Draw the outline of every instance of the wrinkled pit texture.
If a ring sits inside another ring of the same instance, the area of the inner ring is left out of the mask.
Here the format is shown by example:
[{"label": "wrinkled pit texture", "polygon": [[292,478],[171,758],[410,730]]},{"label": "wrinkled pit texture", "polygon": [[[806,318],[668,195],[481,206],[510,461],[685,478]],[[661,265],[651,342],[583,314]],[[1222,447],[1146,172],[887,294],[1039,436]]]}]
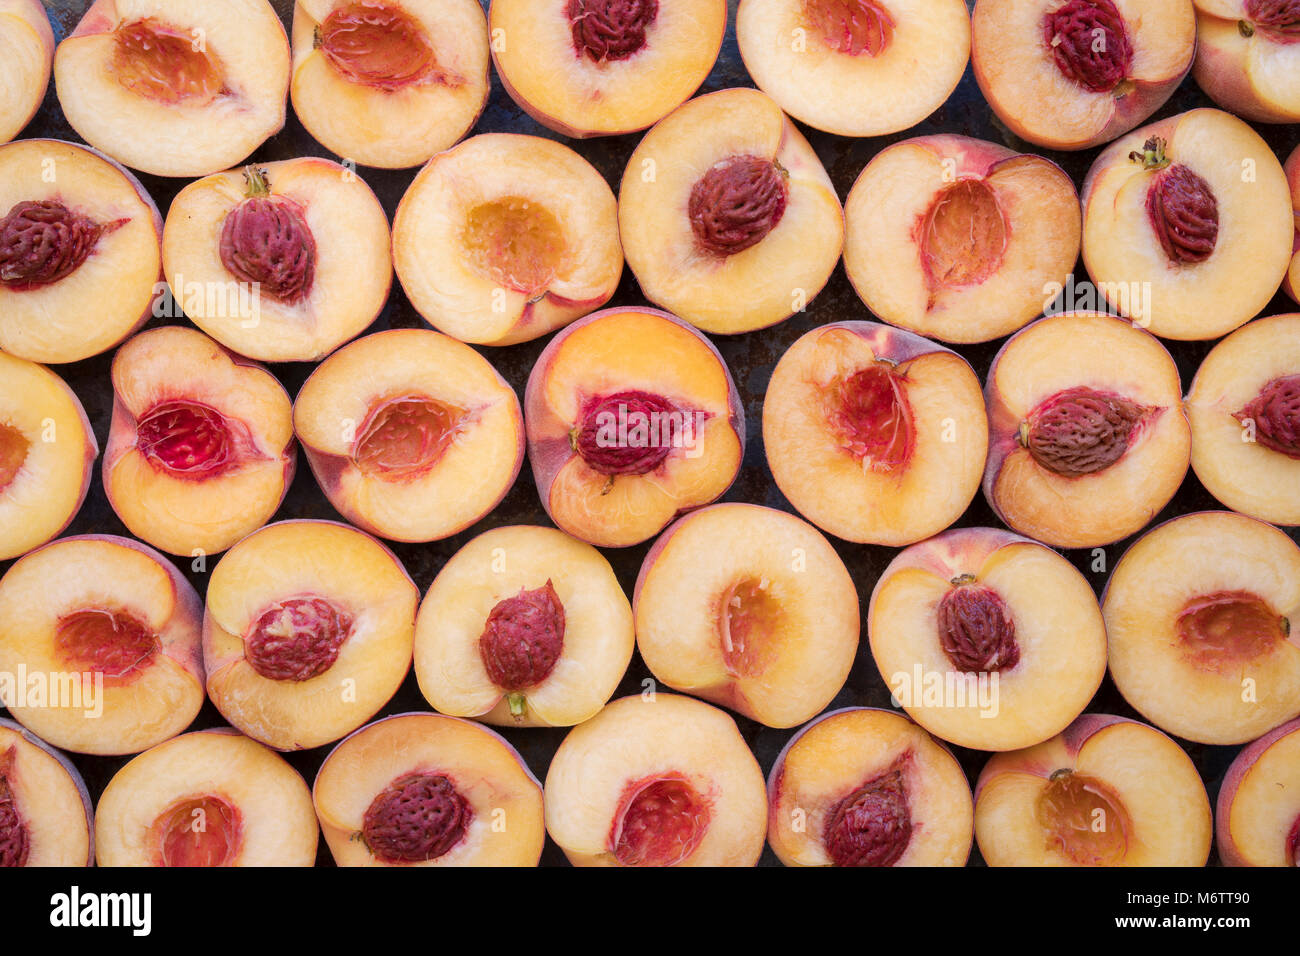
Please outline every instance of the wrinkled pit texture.
[{"label": "wrinkled pit texture", "polygon": [[0,757],[0,868],[21,867],[26,865],[30,852],[30,836],[29,829],[18,807],[11,781],[17,754],[16,745],[11,745]]},{"label": "wrinkled pit texture", "polygon": [[1149,221],[1165,255],[1174,265],[1188,265],[1206,261],[1216,249],[1219,227],[1219,213],[1217,200],[1210,185],[1186,165],[1175,164],[1157,173],[1149,188],[1146,204]]},{"label": "wrinkled pit texture", "polygon": [[472,808],[450,778],[442,774],[422,772],[405,775],[395,780],[374,798],[364,815],[362,837],[371,854],[386,864],[406,864],[430,861],[444,856],[462,840],[473,818]]},{"label": "wrinkled pit texture", "polygon": [[104,677],[122,682],[129,681],[148,668],[160,650],[160,639],[141,619],[126,611],[94,608],[74,611],[59,618],[55,630],[54,641],[56,653],[71,669],[102,673]]},{"label": "wrinkled pit texture", "polygon": [[998,593],[989,587],[967,584],[950,589],[939,602],[937,616],[940,644],[951,663],[961,671],[969,673],[999,672],[1013,668],[1018,664],[1021,652],[1017,641],[1014,621],[1009,609]]},{"label": "wrinkled pit texture", "polygon": [[479,641],[480,654],[492,684],[509,691],[519,691],[539,684],[549,676],[560,658],[564,646],[565,622],[564,608],[549,579],[543,587],[531,590],[521,589],[519,594],[498,602],[489,614]]},{"label": "wrinkled pit texture", "polygon": [[258,616],[245,640],[245,657],[253,670],[263,677],[274,680],[301,682],[321,675],[336,663],[342,645],[350,635],[354,624],[353,616],[326,599],[308,596],[291,598],[275,603]]},{"label": "wrinkled pit texture", "polygon": [[1122,15],[1111,0],[1070,0],[1045,16],[1044,39],[1062,76],[1095,93],[1110,92],[1128,77],[1132,67],[1133,49]]},{"label": "wrinkled pit texture", "polygon": [[839,801],[827,815],[823,838],[826,850],[835,866],[848,867],[891,867],[902,857],[908,846],[913,832],[905,774],[907,754],[898,758],[889,769],[865,783]]},{"label": "wrinkled pit texture", "polygon": [[[1256,397],[1234,416],[1239,422],[1254,421],[1256,441],[1269,450],[1300,460],[1300,374],[1276,378],[1267,383]],[[0,475],[0,487],[4,486]]]},{"label": "wrinkled pit texture", "polygon": [[166,24],[152,17],[123,22],[114,32],[115,45],[110,68],[120,84],[133,93],[168,106],[204,107],[213,102],[225,89],[224,71],[219,59],[207,50],[205,34],[198,28],[187,30]]},{"label": "wrinkled pit texture", "polygon": [[687,859],[698,847],[708,829],[711,814],[708,802],[687,779],[674,773],[631,783],[626,787],[609,838],[610,850],[622,866],[674,866]]},{"label": "wrinkled pit texture", "polygon": [[630,390],[589,398],[583,403],[578,424],[571,435],[572,447],[589,467],[598,473],[610,476],[635,476],[648,474],[662,465],[674,448],[686,442],[688,428],[694,428],[691,412],[681,410],[664,396],[637,390]]},{"label": "wrinkled pit texture", "polygon": [[22,201],[14,205],[0,222],[0,284],[14,292],[37,288],[55,283],[76,271],[92,253],[106,227],[72,210],[57,200]]},{"label": "wrinkled pit texture", "polygon": [[258,285],[258,292],[287,305],[297,304],[309,295],[314,283],[317,259],[316,243],[301,206],[290,198],[278,196],[251,196],[243,200],[228,213],[223,222],[219,246],[220,257],[227,270],[241,282]]},{"label": "wrinkled pit texture", "polygon": [[1023,433],[1023,443],[1038,464],[1057,475],[1069,478],[1081,477],[1101,472],[1118,462],[1128,449],[1133,435],[1150,410],[1124,397],[1084,387],[1063,390],[1041,403],[1029,415]]},{"label": "wrinkled pit texture", "polygon": [[623,60],[632,57],[646,46],[648,32],[655,23],[659,12],[659,0],[569,0],[566,8],[575,54],[594,63]]},{"label": "wrinkled pit texture", "polygon": [[741,155],[726,159],[712,166],[693,186],[688,199],[688,217],[697,243],[705,253],[720,257],[733,255],[757,245],[776,227],[783,217],[788,201],[788,177],[785,170],[771,160],[752,155]]}]

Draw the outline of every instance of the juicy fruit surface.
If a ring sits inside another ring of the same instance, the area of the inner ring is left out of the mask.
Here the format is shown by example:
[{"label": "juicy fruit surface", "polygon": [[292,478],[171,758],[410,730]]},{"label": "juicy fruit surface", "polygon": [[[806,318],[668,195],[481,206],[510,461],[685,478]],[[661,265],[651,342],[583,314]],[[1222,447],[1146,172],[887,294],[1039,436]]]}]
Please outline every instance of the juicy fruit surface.
[{"label": "juicy fruit surface", "polygon": [[418,21],[398,6],[367,0],[339,6],[332,11],[319,28],[318,44],[331,65],[341,74],[353,82],[391,92],[439,75],[436,55],[423,28]]},{"label": "juicy fruit surface", "polygon": [[221,867],[230,865],[239,852],[242,836],[242,821],[238,809],[220,797],[209,795],[194,799],[181,800],[160,815],[153,826],[157,841],[157,865],[169,867]]},{"label": "juicy fruit surface", "polygon": [[185,400],[160,403],[141,417],[137,425],[137,440],[139,448],[154,463],[174,476],[211,477],[222,473],[233,463],[234,451],[230,425],[221,413],[207,405]]},{"label": "juicy fruit surface", "polygon": [[920,246],[926,276],[932,290],[955,286],[965,286],[982,282],[999,269],[1006,249],[1008,227],[993,189],[983,180],[968,179],[946,186],[935,199],[920,225]]},{"label": "juicy fruit surface", "polygon": [[828,403],[827,418],[833,430],[840,435],[844,449],[863,462],[865,467],[887,471],[905,465],[911,453],[913,441],[913,419],[905,388],[905,378],[887,363],[877,362],[844,378],[835,389],[827,389]]},{"label": "juicy fruit surface", "polygon": [[420,396],[403,396],[377,405],[372,409],[355,442],[353,457],[363,472],[398,480],[418,477],[434,466],[452,441],[465,414],[463,410]]},{"label": "juicy fruit surface", "polygon": [[700,843],[709,824],[709,813],[706,801],[688,781],[679,777],[670,776],[628,785],[610,837],[611,849],[619,863],[625,866],[673,866],[688,857]]},{"label": "juicy fruit surface", "polygon": [[55,643],[60,657],[73,667],[95,671],[115,680],[128,681],[150,665],[159,649],[158,637],[140,620],[128,612],[97,609],[88,609],[73,612],[61,618],[56,628]]},{"label": "juicy fruit surface", "polygon": [[169,105],[201,106],[210,103],[223,91],[225,80],[220,63],[198,44],[194,34],[151,18],[123,22],[116,31],[113,65],[117,81],[132,93]]},{"label": "juicy fruit surface", "polygon": [[1127,849],[1128,839],[1125,814],[1120,800],[1105,783],[1083,774],[1066,770],[1056,772],[1041,794],[1037,804],[1037,821],[1043,828],[1051,845],[1077,865],[1098,866],[1115,865],[1122,861]]},{"label": "juicy fruit surface", "polygon": [[895,23],[885,6],[872,0],[803,0],[803,14],[806,21],[822,38],[828,47],[848,56],[876,56],[883,52],[892,39]]}]

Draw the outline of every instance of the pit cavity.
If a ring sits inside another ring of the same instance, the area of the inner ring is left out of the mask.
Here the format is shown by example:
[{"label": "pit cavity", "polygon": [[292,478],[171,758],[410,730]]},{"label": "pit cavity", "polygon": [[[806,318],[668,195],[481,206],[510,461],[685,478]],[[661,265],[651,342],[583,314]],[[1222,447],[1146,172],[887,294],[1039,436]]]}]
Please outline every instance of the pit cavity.
[{"label": "pit cavity", "polygon": [[423,862],[440,858],[461,842],[473,818],[472,809],[451,778],[441,773],[417,772],[396,779],[373,799],[364,815],[361,837],[372,855],[384,863],[403,864]]},{"label": "pit cavity", "polygon": [[887,770],[865,782],[838,802],[827,814],[823,839],[826,850],[834,865],[844,867],[891,867],[902,857],[910,843],[913,830],[906,780],[906,768],[912,756],[909,752],[899,756]]},{"label": "pit cavity", "polygon": [[435,81],[455,85],[460,80],[440,68],[429,35],[420,21],[398,6],[371,0],[362,0],[335,8],[316,30],[315,43],[332,67],[351,82],[391,93],[425,81]]},{"label": "pit cavity", "polygon": [[145,622],[132,613],[121,609],[88,608],[71,612],[59,618],[55,630],[54,641],[56,653],[71,670],[102,673],[106,679],[122,682],[131,681],[148,668],[160,651],[160,639]]},{"label": "pit cavity", "polygon": [[776,656],[783,614],[781,603],[774,593],[772,582],[765,578],[747,577],[736,582],[723,593],[719,603],[717,627],[725,666],[734,676],[751,677],[762,674]]},{"label": "pit cavity", "polygon": [[1129,823],[1127,813],[1121,801],[1108,786],[1096,778],[1066,769],[1054,771],[1040,795],[1036,807],[1037,820],[1044,830],[1048,847],[1056,850],[1078,866],[1113,866],[1122,862],[1127,852]]},{"label": "pit cavity", "polygon": [[1069,0],[1061,6],[1047,14],[1044,21],[1044,39],[1057,67],[1063,76],[1093,93],[1126,92],[1130,84],[1125,83],[1133,64],[1133,47],[1122,16],[1112,0]]},{"label": "pit cavity", "polygon": [[373,404],[354,441],[352,458],[363,473],[394,481],[406,481],[421,477],[434,467],[454,442],[468,418],[466,410],[422,395],[413,394],[383,400]]},{"label": "pit cavity", "polygon": [[708,829],[711,813],[709,803],[687,778],[678,774],[665,774],[629,783],[624,790],[609,837],[609,850],[622,866],[673,866],[688,858],[698,847]]},{"label": "pit cavity", "polygon": [[1101,391],[1088,387],[1075,387],[1054,394],[1035,407],[1020,428],[1020,441],[1039,465],[1062,477],[1073,478],[1096,474],[1116,464],[1126,453],[1135,434],[1152,410],[1115,393]]},{"label": "pit cavity", "polygon": [[186,400],[172,400],[157,404],[142,415],[137,423],[137,447],[152,464],[175,477],[194,479],[216,477],[227,472],[235,465],[237,456],[232,424],[219,411],[205,404]]},{"label": "pit cavity", "polygon": [[827,419],[842,448],[859,460],[864,470],[887,471],[902,468],[910,459],[915,443],[915,429],[912,411],[906,393],[906,373],[888,361],[879,360],[845,377],[827,391]]},{"label": "pit cavity", "polygon": [[644,49],[647,43],[647,33],[655,24],[659,10],[659,0],[569,0],[566,9],[575,55],[597,64],[628,59]]},{"label": "pit cavity", "polygon": [[737,155],[716,163],[695,182],[688,198],[687,213],[698,246],[704,254],[724,258],[744,251],[760,243],[781,221],[788,202],[788,172],[775,161],[752,155]]},{"label": "pit cavity", "polygon": [[878,56],[886,50],[893,38],[895,24],[885,5],[871,0],[803,0],[804,20],[815,34],[831,49],[848,56]]},{"label": "pit cavity", "polygon": [[241,814],[233,804],[220,796],[210,794],[177,801],[159,815],[152,826],[155,839],[157,865],[168,867],[230,867],[238,855],[242,845],[243,831]]},{"label": "pit cavity", "polygon": [[15,480],[27,458],[30,448],[30,441],[19,429],[6,423],[0,423],[0,494],[6,491]]},{"label": "pit cavity", "polygon": [[532,298],[542,293],[560,272],[566,257],[565,233],[559,219],[547,208],[534,200],[518,196],[508,196],[475,205],[467,212],[462,237],[464,255],[478,274],[504,288]]},{"label": "pit cavity", "polygon": [[200,29],[186,30],[148,17],[122,23],[114,32],[114,48],[110,68],[119,83],[134,94],[171,106],[203,107],[211,103],[225,90],[225,77],[221,63],[207,48],[205,35]]},{"label": "pit cavity", "polygon": [[946,593],[937,606],[937,623],[941,647],[951,663],[961,671],[969,673],[1001,672],[1016,667],[1020,659],[1020,650],[1016,637],[1015,625],[1010,610],[996,590],[975,583],[971,580],[958,579],[957,585]]},{"label": "pit cavity", "polygon": [[1007,247],[1008,225],[995,191],[986,180],[969,178],[951,183],[939,191],[921,220],[919,240],[923,268],[931,294],[945,289],[976,285],[984,281],[1001,267]]},{"label": "pit cavity", "polygon": [[30,853],[30,835],[29,828],[17,804],[11,781],[17,756],[17,745],[12,745],[0,755],[0,869],[25,866]]},{"label": "pit cavity", "polygon": [[1254,660],[1270,652],[1289,637],[1290,622],[1258,595],[1240,590],[1215,592],[1194,597],[1187,602],[1176,617],[1175,631],[1181,648],[1199,665],[1212,669],[1228,669]]},{"label": "pit cavity", "polygon": [[321,675],[334,664],[344,643],[351,634],[354,620],[352,615],[325,598],[307,595],[288,598],[277,602],[264,610],[257,616],[244,640],[245,658],[256,673],[271,680],[302,682]]}]

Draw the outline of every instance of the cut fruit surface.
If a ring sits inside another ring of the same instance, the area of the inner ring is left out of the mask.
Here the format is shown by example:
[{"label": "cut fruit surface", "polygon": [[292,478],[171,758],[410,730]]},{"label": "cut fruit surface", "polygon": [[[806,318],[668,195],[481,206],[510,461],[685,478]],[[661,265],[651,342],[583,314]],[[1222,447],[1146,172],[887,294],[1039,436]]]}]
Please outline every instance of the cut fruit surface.
[{"label": "cut fruit surface", "polygon": [[94,864],[94,816],[89,794],[81,774],[65,756],[17,723],[0,718],[0,867],[82,867]]},{"label": "cut fruit surface", "polygon": [[50,79],[55,46],[53,32],[43,5],[37,0],[1,0],[0,5],[0,77],[0,87],[6,91],[5,101],[0,106],[0,143],[8,142],[17,136],[37,112],[44,98]]},{"label": "cut fruit surface", "polygon": [[1219,105],[1244,119],[1262,123],[1294,123],[1300,120],[1300,8],[1289,0],[1195,0],[1198,48],[1193,74],[1199,86]]},{"label": "cut fruit surface", "polygon": [[1216,833],[1218,850],[1226,866],[1300,867],[1300,720],[1293,720],[1276,728],[1243,749],[1229,766],[1220,789],[1216,809]]}]

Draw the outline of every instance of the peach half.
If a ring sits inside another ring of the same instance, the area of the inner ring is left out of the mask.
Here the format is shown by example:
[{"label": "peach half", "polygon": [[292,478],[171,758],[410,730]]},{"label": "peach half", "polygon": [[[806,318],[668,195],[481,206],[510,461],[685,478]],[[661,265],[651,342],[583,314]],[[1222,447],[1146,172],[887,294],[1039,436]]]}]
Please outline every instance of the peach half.
[{"label": "peach half", "polygon": [[0,88],[5,90],[5,100],[0,105],[0,144],[15,138],[35,115],[43,101],[50,79],[55,45],[53,32],[43,4],[37,0],[0,0]]},{"label": "peach half", "polygon": [[435,157],[417,174],[398,205],[393,228],[393,258],[400,282],[415,309],[437,329],[463,341],[488,345],[509,345],[540,337],[603,305],[615,293],[623,268],[616,199],[601,174],[569,147],[541,137],[495,133],[476,136]]},{"label": "peach half", "polygon": [[940,108],[957,86],[965,70],[970,54],[970,19],[964,0],[741,0],[736,17],[736,35],[744,64],[758,87],[774,99],[789,115],[815,128],[838,135],[859,137],[888,135],[912,127]]},{"label": "peach half", "polygon": [[1037,744],[1059,733],[1086,708],[1105,676],[1107,645],[1103,619],[1090,583],[1063,557],[1035,541],[999,529],[963,527],[909,547],[894,558],[876,583],[869,608],[868,629],[873,657],[894,698],[924,729],[954,744],[979,750],[1008,751]]},{"label": "peach half", "polygon": [[1287,275],[1283,282],[1283,288],[1292,299],[1300,303],[1300,145],[1287,158],[1284,169],[1290,187],[1295,218],[1295,236],[1293,242],[1293,254]]},{"label": "peach half", "polygon": [[428,713],[410,713],[387,717],[359,729],[335,747],[320,768],[313,789],[314,808],[334,860],[339,866],[477,866],[530,867],[538,865],[545,840],[542,788],[516,750],[502,736],[472,721]]},{"label": "peach half", "polygon": [[420,608],[416,624],[414,667],[424,697],[441,713],[509,726],[571,726],[593,717],[611,697],[627,669],[635,644],[632,609],[608,561],[593,547],[550,527],[512,526],[489,530],[466,543],[438,572]]},{"label": "peach half", "polygon": [[984,862],[993,867],[1092,866],[1128,866],[1203,867],[1211,848],[1212,822],[1208,795],[1191,759],[1170,737],[1143,723],[1110,715],[1084,714],[1059,735],[1030,748],[994,755],[981,771],[975,791],[975,834]]},{"label": "peach half", "polygon": [[67,121],[87,142],[128,166],[157,176],[200,177],[239,163],[284,125],[290,74],[289,44],[280,19],[268,0],[231,0],[218,4],[197,4],[189,0],[95,0],[72,32],[55,50],[53,71],[60,104]]},{"label": "peach half", "polygon": [[156,746],[131,760],[114,775],[100,798],[96,818],[96,853],[100,867],[312,867],[315,863],[319,833],[307,784],[280,755],[226,727],[188,733]]},{"label": "peach half", "polygon": [[1118,140],[1096,158],[1084,182],[1082,255],[1092,282],[1117,311],[1163,338],[1186,340],[1212,339],[1225,335],[1262,311],[1279,288],[1290,264],[1295,226],[1285,172],[1268,144],[1242,120],[1216,109],[1197,109],[1153,123]]},{"label": "peach half", "polygon": [[120,348],[113,359],[114,415],[103,463],[103,483],[111,505],[132,534],[169,553],[190,556],[221,552],[270,520],[285,497],[297,464],[290,399],[278,381],[261,366],[231,355],[201,333],[182,326],[167,326],[139,333]]},{"label": "peach half", "polygon": [[567,136],[580,138],[630,133],[648,128],[692,96],[709,74],[717,58],[726,32],[728,4],[723,0],[491,0],[489,15],[493,59],[504,89],[527,114],[545,126]]},{"label": "peach half", "polygon": [[1219,793],[1216,809],[1216,836],[1220,857],[1225,865],[1238,867],[1249,866],[1300,867],[1300,720],[1293,720],[1271,731],[1241,751],[1228,769]]},{"label": "peach half", "polygon": [[294,110],[308,132],[326,148],[355,163],[378,168],[405,168],[417,165],[457,142],[474,124],[488,99],[490,66],[485,15],[476,0],[296,0],[292,28],[293,74],[289,92]]},{"label": "peach half", "polygon": [[1085,150],[1112,140],[1145,121],[1167,101],[1192,67],[1197,39],[1195,11],[1189,0],[976,0],[973,14],[971,59],[978,84],[996,115],[1014,134],[1037,145],[1058,150]]},{"label": "peach half", "polygon": [[113,755],[137,753],[181,733],[197,715],[204,701],[200,632],[201,602],[193,587],[169,561],[150,547],[111,534],[62,538],[18,559],[0,579],[0,620],[7,622],[0,643],[0,672],[16,676],[3,701],[14,718],[51,745],[79,753]]},{"label": "peach half", "polygon": [[678,514],[717,500],[735,480],[743,457],[745,434],[743,407],[725,361],[706,338],[673,316],[653,309],[622,308],[601,311],[570,325],[548,343],[529,375],[525,398],[529,458],[542,504],[559,529],[599,547],[627,547],[654,537]]},{"label": "peach half", "polygon": [[1110,674],[1118,690],[1145,718],[1170,733],[1198,743],[1229,745],[1247,742],[1300,714],[1300,554],[1300,546],[1272,525],[1227,511],[1189,514],[1161,524],[1134,543],[1115,566],[1102,597],[1102,608],[1108,634]]},{"label": "peach half", "polygon": [[278,750],[308,749],[330,743],[361,726],[393,696],[410,668],[418,591],[394,554],[370,536],[339,522],[291,520],[270,525],[245,538],[223,556],[211,573],[203,622],[203,646],[209,697],[230,723],[251,738]]},{"label": "peach half", "polygon": [[843,687],[857,654],[860,621],[856,586],[835,550],[815,528],[791,514],[752,504],[724,503],[693,511],[670,526],[647,554],[637,579],[633,604],[638,648],[651,673],[668,686],[730,708],[768,726],[784,728],[800,724],[823,710]]},{"label": "peach half", "polygon": [[1300,123],[1300,5],[1291,0],[1195,0],[1198,44],[1193,74],[1200,88],[1219,105],[1245,119],[1262,123]]},{"label": "peach half", "polygon": [[694,698],[662,693],[650,693],[616,700],[591,719],[570,730],[553,757],[545,782],[545,817],[548,832],[574,866],[754,866],[764,845],[767,805],[762,771],[728,714]]},{"label": "peach half", "polygon": [[261,361],[316,361],[364,331],[384,308],[392,281],[388,220],[372,189],[348,169],[327,159],[308,157],[230,170],[203,178],[185,187],[171,203],[163,235],[163,265],[173,297],[195,324],[233,352]]},{"label": "peach half", "polygon": [[768,777],[769,816],[767,841],[785,866],[891,867],[964,866],[969,856],[973,834],[973,809],[971,791],[961,767],[950,752],[904,716],[879,708],[847,708],[823,715],[797,732],[781,751]]},{"label": "peach half", "polygon": [[87,493],[99,447],[80,400],[61,378],[44,367],[0,352],[0,561],[18,557],[44,544],[63,531],[78,513]]},{"label": "peach half", "polygon": [[838,196],[816,153],[774,101],[756,90],[739,88],[710,93],[687,102],[648,131],[629,160],[621,184],[618,211],[624,254],[646,298],[709,333],[736,334],[771,326],[802,310],[825,287],[843,248],[844,220]]},{"label": "peach half", "polygon": [[961,135],[924,136],[891,145],[876,155],[860,174],[846,201],[845,268],[850,281],[871,312],[890,324],[948,342],[981,343],[1013,332],[1042,313],[1048,286],[1066,281],[1079,256],[1081,219],[1077,193],[1070,178],[1052,161]]},{"label": "peach half", "polygon": [[1139,531],[1172,499],[1186,475],[1190,457],[1191,431],[1181,405],[1181,385],[1176,364],[1159,340],[1122,318],[1092,312],[1059,313],[1035,322],[1008,340],[993,361],[986,386],[990,448],[983,486],[986,498],[1000,518],[1013,530],[1056,547],[1082,548],[1106,545]]},{"label": "peach half", "polygon": [[94,815],[88,790],[80,773],[68,759],[54,748],[12,721],[0,720],[0,867],[79,867],[92,865],[94,861]]},{"label": "peach half", "polygon": [[294,427],[315,477],[334,507],[351,523],[378,536],[399,541],[429,541],[444,538],[467,528],[492,510],[512,487],[524,458],[524,425],[517,395],[485,358],[467,345],[428,329],[395,329],[368,335],[342,348],[317,367],[299,391],[294,408]]},{"label": "peach half", "polygon": [[985,410],[977,377],[963,357],[918,335],[873,322],[848,321],[815,328],[798,339],[776,364],[763,405],[763,440],[769,468],[778,487],[798,512],[823,530],[852,542],[897,546],[909,545],[946,529],[962,515],[977,492],[988,446]]},{"label": "peach half", "polygon": [[1193,434],[1191,464],[1202,484],[1222,503],[1234,510],[1265,521],[1290,526],[1300,525],[1300,313],[1255,319],[1218,343],[1202,361],[1185,403]]},{"label": "peach half", "polygon": [[162,218],[144,186],[123,167],[98,152],[76,144],[47,139],[31,139],[0,145],[0,349],[16,356],[43,363],[70,363],[107,351],[140,327],[151,316],[161,277]]}]

